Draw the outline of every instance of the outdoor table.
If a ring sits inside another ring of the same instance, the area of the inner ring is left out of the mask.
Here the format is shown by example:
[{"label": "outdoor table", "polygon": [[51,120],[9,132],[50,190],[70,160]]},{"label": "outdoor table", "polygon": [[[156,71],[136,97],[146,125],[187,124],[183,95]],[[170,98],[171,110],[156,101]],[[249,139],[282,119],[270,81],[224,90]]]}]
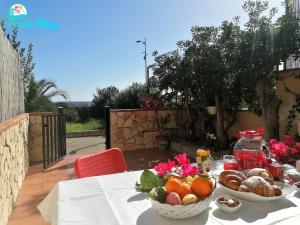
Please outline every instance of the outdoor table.
[{"label": "outdoor table", "polygon": [[[242,200],[243,205],[236,213],[225,213],[219,210],[215,203],[212,201],[209,208],[205,211],[197,216],[187,219],[177,220],[165,218],[158,214],[151,206],[150,201],[146,198],[146,194],[136,192],[134,185],[143,171],[135,171],[109,175],[78,179],[59,182],[41,203],[38,208],[45,220],[53,225],[136,225],[177,225],[224,224],[237,225],[250,223],[261,224],[300,224],[300,193],[294,192],[285,198],[276,201],[264,202],[250,202]],[[214,193],[214,199],[223,194],[228,194],[222,188],[218,187]]]}]

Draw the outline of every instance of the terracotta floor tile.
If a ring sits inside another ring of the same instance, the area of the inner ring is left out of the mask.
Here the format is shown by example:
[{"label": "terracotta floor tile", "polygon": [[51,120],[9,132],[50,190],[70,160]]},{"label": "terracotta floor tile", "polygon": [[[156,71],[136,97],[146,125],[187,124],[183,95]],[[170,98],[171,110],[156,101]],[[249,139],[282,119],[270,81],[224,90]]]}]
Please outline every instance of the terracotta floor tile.
[{"label": "terracotta floor tile", "polygon": [[44,183],[40,183],[36,184],[29,183],[29,184],[22,186],[22,194],[28,195],[31,194],[43,194],[44,192]]},{"label": "terracotta floor tile", "polygon": [[[72,157],[67,157],[53,166],[44,171],[42,165],[37,165],[30,167],[30,168],[19,193],[11,216],[8,225],[49,225],[42,218],[36,207],[47,195],[59,181],[71,179],[75,178],[74,171],[74,162],[78,156],[70,156]],[[129,170],[138,170],[152,167],[159,161],[165,161],[173,155],[172,153],[159,151],[155,149],[149,150],[141,150],[126,152],[123,153]]]},{"label": "terracotta floor tile", "polygon": [[32,202],[32,203],[25,206],[20,206],[14,207],[14,211],[12,215],[11,216],[11,220],[16,220],[26,218],[32,216],[38,215],[39,213],[37,208],[35,207],[42,201],[34,201],[36,202]]},{"label": "terracotta floor tile", "polygon": [[43,222],[42,216],[38,214],[36,214],[34,215],[25,217],[21,219],[10,219],[7,225],[41,225]]}]

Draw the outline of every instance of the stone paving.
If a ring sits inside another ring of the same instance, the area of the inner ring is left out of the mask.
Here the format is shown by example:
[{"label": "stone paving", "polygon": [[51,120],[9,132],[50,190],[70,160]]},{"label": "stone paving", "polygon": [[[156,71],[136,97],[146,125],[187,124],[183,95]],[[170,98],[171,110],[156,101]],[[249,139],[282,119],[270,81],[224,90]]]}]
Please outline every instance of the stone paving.
[{"label": "stone paving", "polygon": [[95,137],[89,137],[71,138],[67,138],[66,143],[67,141],[67,154],[74,155],[83,155],[95,153],[99,151],[101,151],[105,149],[105,137],[103,136],[97,136]]}]

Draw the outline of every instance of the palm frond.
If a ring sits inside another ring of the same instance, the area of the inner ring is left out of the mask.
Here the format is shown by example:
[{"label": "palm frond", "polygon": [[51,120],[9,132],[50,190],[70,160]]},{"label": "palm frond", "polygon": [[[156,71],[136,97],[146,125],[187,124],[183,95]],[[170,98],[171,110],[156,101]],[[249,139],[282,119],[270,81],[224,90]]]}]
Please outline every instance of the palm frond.
[{"label": "palm frond", "polygon": [[66,100],[70,99],[69,98],[69,94],[65,91],[60,89],[57,89],[57,90],[49,92],[50,93],[45,94],[45,97],[46,95],[49,99],[50,98],[57,96],[60,96],[64,98]]},{"label": "palm frond", "polygon": [[53,81],[48,80],[44,79],[40,79],[42,80],[38,81],[38,93],[41,95],[45,95],[45,94],[49,89],[53,88],[57,89],[57,86],[55,82]]}]

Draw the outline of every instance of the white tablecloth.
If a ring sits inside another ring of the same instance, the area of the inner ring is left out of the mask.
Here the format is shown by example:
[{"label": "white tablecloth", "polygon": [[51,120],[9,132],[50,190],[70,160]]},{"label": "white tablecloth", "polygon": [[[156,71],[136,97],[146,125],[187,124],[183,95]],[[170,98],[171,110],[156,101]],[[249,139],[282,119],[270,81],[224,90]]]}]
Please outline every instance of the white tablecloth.
[{"label": "white tablecloth", "polygon": [[[238,212],[229,214],[223,212],[218,209],[213,201],[208,210],[193,218],[182,220],[174,220],[162,217],[153,210],[150,203],[145,194],[136,192],[134,187],[135,181],[139,178],[141,171],[117,174],[65,181],[59,182],[38,207],[45,220],[53,225],[136,225],[183,225],[187,224],[191,225],[210,224],[224,224],[237,225],[250,223],[261,224],[300,224],[300,193],[295,192],[289,195],[286,199],[265,203],[257,203],[242,201],[243,205]],[[223,189],[217,188],[214,193],[215,198],[225,193]]]}]

